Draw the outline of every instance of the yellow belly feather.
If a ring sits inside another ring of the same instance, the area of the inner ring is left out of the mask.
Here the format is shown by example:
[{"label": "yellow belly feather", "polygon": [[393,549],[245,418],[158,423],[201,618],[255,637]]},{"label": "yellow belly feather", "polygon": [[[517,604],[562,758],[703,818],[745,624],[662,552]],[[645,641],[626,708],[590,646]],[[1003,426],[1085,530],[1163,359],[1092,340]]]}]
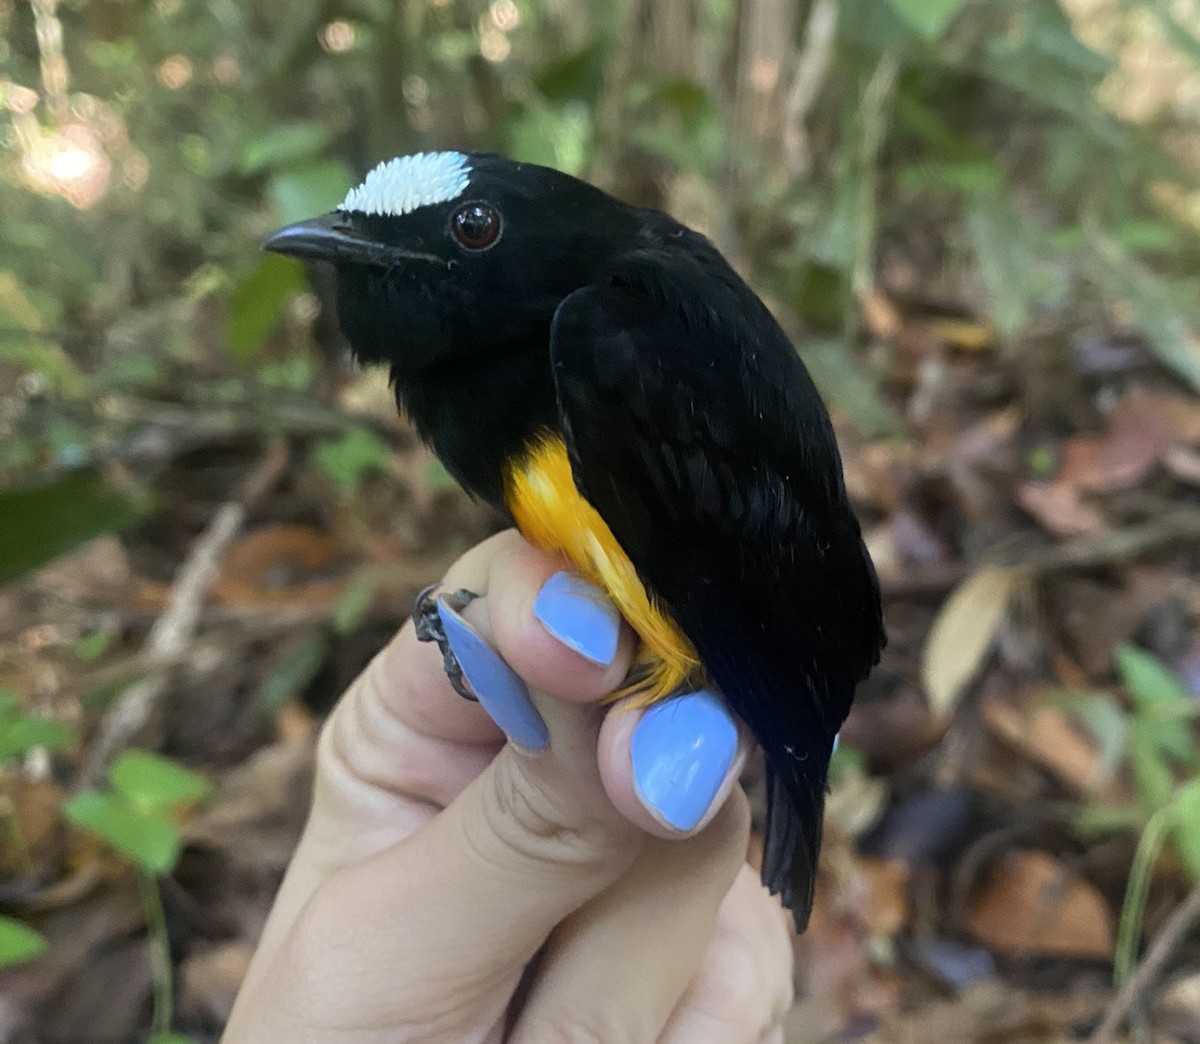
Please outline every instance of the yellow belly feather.
[{"label": "yellow belly feather", "polygon": [[642,584],[633,566],[606,523],[576,489],[565,444],[557,436],[547,436],[536,441],[523,456],[514,461],[506,478],[506,503],[524,538],[547,552],[563,554],[582,577],[607,593],[642,642],[627,684],[615,696],[631,695],[636,706],[647,706],[697,681],[701,666],[694,647]]}]

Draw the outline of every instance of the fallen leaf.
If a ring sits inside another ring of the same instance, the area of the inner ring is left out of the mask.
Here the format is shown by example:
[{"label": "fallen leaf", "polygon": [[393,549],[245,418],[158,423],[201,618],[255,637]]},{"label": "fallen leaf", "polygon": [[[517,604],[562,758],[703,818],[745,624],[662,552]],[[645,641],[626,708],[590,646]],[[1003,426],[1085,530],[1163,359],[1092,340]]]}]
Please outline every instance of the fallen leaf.
[{"label": "fallen leaf", "polygon": [[340,545],[332,536],[307,526],[287,524],[265,525],[245,535],[230,548],[222,563],[221,572],[213,588],[214,599],[222,604],[243,607],[259,604],[315,607],[334,604],[347,583],[346,575],[330,576],[341,555]]},{"label": "fallen leaf", "polygon": [[228,1020],[237,992],[249,966],[254,950],[253,946],[243,941],[232,941],[199,951],[187,957],[180,970],[180,1007],[186,1012],[222,1024]]},{"label": "fallen leaf", "polygon": [[865,857],[858,864],[865,890],[864,902],[859,908],[859,916],[862,924],[872,936],[891,938],[896,936],[907,920],[909,909],[907,892],[911,871],[908,864],[899,860],[876,859]]},{"label": "fallen leaf", "polygon": [[949,318],[931,319],[930,326],[934,334],[943,342],[952,348],[964,351],[979,352],[993,348],[996,343],[996,334],[994,329],[988,324],[974,320]]},{"label": "fallen leaf", "polygon": [[981,705],[983,720],[996,736],[1030,760],[1046,769],[1076,793],[1088,792],[1099,783],[1103,775],[1102,759],[1095,743],[1082,732],[1062,710],[1052,706],[1019,707],[995,696],[986,696]]},{"label": "fallen leaf", "polygon": [[888,793],[888,785],[886,780],[857,772],[849,773],[831,789],[825,804],[825,813],[827,821],[837,826],[845,836],[858,837],[865,833],[876,821],[883,809]]},{"label": "fallen leaf", "polygon": [[1172,440],[1172,434],[1164,418],[1154,408],[1141,403],[1130,404],[1127,397],[1110,415],[1107,429],[1086,467],[1072,477],[1074,486],[1084,491],[1102,493],[1134,488],[1149,475]]},{"label": "fallen leaf", "polygon": [[1020,569],[988,566],[980,569],[970,576],[946,599],[937,615],[924,648],[922,664],[922,682],[932,710],[938,717],[947,717],[952,714],[983,662],[1004,619],[1012,595],[1025,580],[1025,573]]},{"label": "fallen leaf", "polygon": [[1200,401],[1194,396],[1188,396],[1175,391],[1135,389],[1127,394],[1118,408],[1125,407],[1155,414],[1161,418],[1171,434],[1172,439],[1178,443],[1200,443]]},{"label": "fallen leaf", "polygon": [[12,835],[0,848],[0,870],[6,886],[21,878],[52,879],[58,872],[56,864],[61,855],[60,824],[63,789],[51,780],[32,779],[22,775],[15,775],[0,783],[0,813],[10,818],[9,829]]},{"label": "fallen leaf", "polygon": [[1167,471],[1177,480],[1193,486],[1200,486],[1200,451],[1181,445],[1176,445],[1167,449],[1163,456],[1163,464]]},{"label": "fallen leaf", "polygon": [[917,760],[939,743],[945,734],[947,725],[946,719],[935,718],[928,705],[914,687],[907,686],[885,699],[856,700],[841,731],[842,741],[864,754],[873,768],[883,773],[890,773]]},{"label": "fallen leaf", "polygon": [[1095,888],[1043,851],[1025,850],[1012,853],[1003,860],[972,905],[966,922],[970,932],[993,950],[1018,955],[1035,954],[1110,961],[1115,946],[1111,911]]},{"label": "fallen leaf", "polygon": [[1108,493],[1132,488],[1141,483],[1161,461],[1165,464],[1169,457],[1178,460],[1179,449],[1200,441],[1200,402],[1172,392],[1133,390],[1124,396],[1108,416],[1104,433],[1099,436],[1077,436],[1064,441],[1062,466],[1057,477],[1059,483],[1083,492]]},{"label": "fallen leaf", "polygon": [[1016,491],[1016,502],[1048,531],[1056,536],[1067,537],[1090,536],[1098,533],[1104,529],[1104,518],[1096,508],[1083,500],[1077,488],[1063,481],[1030,481],[1019,484]]}]

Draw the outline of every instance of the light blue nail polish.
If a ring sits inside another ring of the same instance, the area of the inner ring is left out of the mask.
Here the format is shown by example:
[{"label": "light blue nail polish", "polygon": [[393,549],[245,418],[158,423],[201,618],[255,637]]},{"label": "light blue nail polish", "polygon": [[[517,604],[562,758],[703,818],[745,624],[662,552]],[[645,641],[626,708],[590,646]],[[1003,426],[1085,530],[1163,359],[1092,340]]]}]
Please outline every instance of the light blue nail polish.
[{"label": "light blue nail polish", "polygon": [[437,608],[446,638],[467,683],[483,708],[509,738],[515,743],[533,750],[543,750],[549,746],[549,735],[543,720],[530,699],[526,685],[463,617],[447,605],[443,599],[438,599]]},{"label": "light blue nail polish", "polygon": [[738,733],[733,718],[721,699],[710,691],[703,689],[658,703],[646,711],[634,731],[631,743],[631,755],[635,788],[643,804],[657,817],[678,830],[685,831],[694,828],[705,816],[730,767],[737,749]]},{"label": "light blue nail polish", "polygon": [[585,581],[567,572],[557,572],[544,583],[534,603],[534,614],[550,634],[564,645],[600,666],[610,666],[616,654],[620,630],[620,615],[615,605],[600,591]]}]

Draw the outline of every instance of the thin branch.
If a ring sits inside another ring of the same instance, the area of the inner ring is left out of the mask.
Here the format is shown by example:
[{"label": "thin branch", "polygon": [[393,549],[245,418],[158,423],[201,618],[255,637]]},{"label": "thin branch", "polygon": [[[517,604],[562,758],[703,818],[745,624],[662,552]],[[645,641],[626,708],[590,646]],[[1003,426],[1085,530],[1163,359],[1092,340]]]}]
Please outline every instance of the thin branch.
[{"label": "thin branch", "polygon": [[[153,658],[168,660],[186,651],[197,628],[204,602],[218,575],[220,559],[244,523],[249,509],[276,483],[286,467],[287,451],[283,444],[275,444],[233,498],[220,507],[207,528],[192,546],[176,577],[165,609],[151,629],[145,644],[145,652]],[[76,781],[78,788],[94,785],[102,776],[113,757],[146,726],[168,686],[170,671],[159,669],[125,689],[102,720]]]},{"label": "thin branch", "polygon": [[1167,511],[1158,518],[1092,537],[1084,537],[1049,546],[1021,547],[1011,542],[973,561],[944,563],[896,575],[880,577],[884,596],[891,599],[940,595],[955,586],[976,568],[987,565],[1025,568],[1036,576],[1040,576],[1125,563],[1174,545],[1200,540],[1200,512],[1192,507]]},{"label": "thin branch", "polygon": [[1111,1001],[1100,1025],[1088,1040],[1088,1044],[1109,1044],[1134,1006],[1162,971],[1188,932],[1200,918],[1200,884],[1197,884],[1159,930],[1141,963]]},{"label": "thin branch", "polygon": [[798,177],[806,176],[811,168],[811,156],[806,121],[826,80],[834,49],[839,6],[838,0],[816,0],[807,22],[802,45],[796,52],[790,86],[783,107],[783,138],[786,161],[791,172]]}]

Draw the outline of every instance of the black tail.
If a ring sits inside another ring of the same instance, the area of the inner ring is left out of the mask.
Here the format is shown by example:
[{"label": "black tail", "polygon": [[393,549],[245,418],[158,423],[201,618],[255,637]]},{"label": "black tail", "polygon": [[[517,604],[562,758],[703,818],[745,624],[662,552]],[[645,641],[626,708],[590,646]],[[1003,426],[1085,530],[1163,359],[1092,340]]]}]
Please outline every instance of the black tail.
[{"label": "black tail", "polygon": [[762,881],[771,893],[779,895],[783,904],[792,912],[797,932],[806,930],[812,908],[821,837],[824,796],[824,768],[817,774],[823,783],[810,787],[800,775],[793,776],[792,787],[787,786],[784,776],[790,766],[777,767],[768,756],[766,772],[767,799],[762,870]]}]

